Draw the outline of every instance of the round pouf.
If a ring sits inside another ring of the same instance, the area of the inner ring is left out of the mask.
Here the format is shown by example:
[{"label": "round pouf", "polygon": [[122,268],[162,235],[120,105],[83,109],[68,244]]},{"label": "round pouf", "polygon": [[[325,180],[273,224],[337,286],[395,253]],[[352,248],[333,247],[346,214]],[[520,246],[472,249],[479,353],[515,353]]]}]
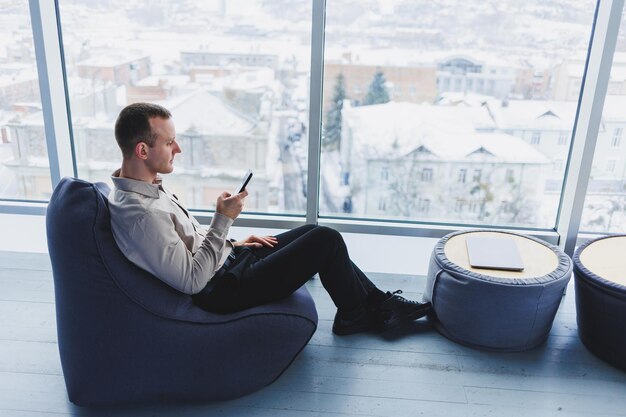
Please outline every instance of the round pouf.
[{"label": "round pouf", "polygon": [[[431,256],[424,300],[432,302],[434,312],[434,326],[440,333],[454,341],[471,347],[499,351],[520,351],[530,349],[544,342],[550,330],[565,288],[572,274],[572,263],[569,257],[555,246],[529,236],[500,231],[475,230],[452,233],[442,238],[436,245]],[[474,268],[470,266],[465,241],[468,236],[509,239],[514,239],[524,265],[523,271],[511,271]]]},{"label": "round pouf", "polygon": [[582,342],[592,353],[609,363],[621,369],[626,371],[626,239],[625,235],[603,237],[589,241],[578,248],[574,255],[574,268],[578,333]]}]

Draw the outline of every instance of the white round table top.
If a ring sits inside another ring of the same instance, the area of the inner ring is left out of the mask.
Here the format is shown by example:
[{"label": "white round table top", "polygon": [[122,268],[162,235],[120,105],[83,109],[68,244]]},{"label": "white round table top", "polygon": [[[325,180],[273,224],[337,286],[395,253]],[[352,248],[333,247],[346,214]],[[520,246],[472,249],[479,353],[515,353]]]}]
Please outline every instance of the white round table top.
[{"label": "white round table top", "polygon": [[580,262],[583,266],[596,275],[606,280],[614,282],[618,284],[626,286],[626,236],[616,236],[598,240],[588,245],[579,255]]},{"label": "white round table top", "polygon": [[[521,235],[489,231],[477,231],[456,235],[449,239],[444,246],[444,252],[448,260],[465,269],[475,273],[487,276],[502,278],[509,278],[513,279],[539,277],[544,276],[554,271],[557,267],[559,262],[557,254],[550,248],[533,240]],[[501,238],[508,238],[514,240],[521,256],[524,267],[523,271],[515,271],[475,268],[470,265],[465,241],[468,236],[478,237]]]}]

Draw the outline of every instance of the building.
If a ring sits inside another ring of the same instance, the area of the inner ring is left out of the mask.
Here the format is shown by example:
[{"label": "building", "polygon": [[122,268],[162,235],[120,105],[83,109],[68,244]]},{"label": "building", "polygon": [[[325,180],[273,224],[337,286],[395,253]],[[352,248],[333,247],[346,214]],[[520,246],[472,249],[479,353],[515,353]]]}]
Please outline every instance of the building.
[{"label": "building", "polygon": [[[542,217],[551,218],[557,209],[573,134],[572,130],[578,105],[577,101],[533,100],[495,100],[491,98],[471,95],[463,96],[446,95],[439,103],[443,105],[480,108],[485,108],[494,122],[495,131],[518,137],[547,158],[550,162],[544,173],[545,183],[542,187],[544,192]],[[624,150],[623,132],[626,128],[626,118],[622,110],[626,105],[626,95],[608,95],[606,98],[595,150],[591,176],[589,180],[582,227],[586,230],[605,230],[617,221],[626,221],[626,199],[624,195],[626,188],[624,180],[626,176],[626,154]]]},{"label": "building", "polygon": [[577,103],[561,101],[525,100],[508,100],[504,101],[490,101],[487,105],[497,127],[497,131],[515,136],[520,138],[549,159],[552,163],[552,167],[547,174],[547,180],[558,184],[548,184],[547,188],[559,187],[559,193],[565,169],[576,113]]},{"label": "building", "polygon": [[0,109],[9,109],[13,104],[23,102],[32,102],[39,101],[39,85],[36,71],[33,64],[0,64]]},{"label": "building", "polygon": [[110,83],[117,85],[131,85],[151,74],[151,65],[150,56],[137,53],[127,53],[118,55],[109,51],[100,53],[94,53],[92,57],[76,63],[76,74],[78,77],[90,79],[95,82]]},{"label": "building", "polygon": [[451,92],[461,92],[482,94],[502,99],[509,97],[513,91],[516,82],[517,70],[514,65],[502,59],[482,53],[469,51],[445,56],[436,60],[437,76],[437,89],[438,93]]},{"label": "building", "polygon": [[586,230],[602,232],[606,230],[613,230],[616,225],[626,224],[626,145],[624,134],[626,127],[626,118],[623,111],[626,105],[626,95],[606,96],[602,121],[598,135],[591,175],[589,181],[583,217],[581,221]]},{"label": "building", "polygon": [[132,85],[126,85],[126,102],[129,104],[139,102],[150,102],[164,100],[170,97],[183,94],[192,90],[189,85],[191,80],[190,76],[186,75],[163,75],[159,76],[153,75],[142,79]]},{"label": "building", "polygon": [[225,190],[234,190],[239,183],[246,169],[252,169],[254,173],[254,189],[246,200],[247,208],[260,211],[267,210],[269,198],[269,176],[267,172],[268,125],[260,120],[245,115],[228,105],[220,98],[206,91],[197,90],[192,93],[176,97],[158,103],[170,110],[175,120],[178,140],[184,152],[178,156],[177,175],[169,186],[183,198],[187,205],[194,207],[214,207],[217,197]]},{"label": "building", "polygon": [[50,171],[45,138],[42,112],[37,112],[15,117],[6,124],[12,152],[12,157],[3,163],[14,178],[14,186],[18,194],[26,199],[40,200],[49,199],[51,194]]},{"label": "building", "polygon": [[[168,186],[178,194],[189,206],[213,208],[218,195],[225,190],[234,190],[239,183],[245,170],[237,167],[246,167],[255,171],[255,186],[247,200],[247,207],[254,210],[267,210],[269,198],[269,176],[267,172],[268,132],[268,123],[242,114],[215,95],[201,89],[185,95],[173,97],[159,103],[172,111],[176,125],[178,140],[184,152],[178,156],[177,175],[168,180]],[[7,126],[14,156],[5,164],[15,176],[19,187],[28,198],[38,199],[50,195],[49,166],[44,135],[42,112],[38,112],[13,120]],[[74,120],[73,129],[77,167],[82,178],[91,181],[107,181],[113,171],[119,167],[121,154],[114,140],[113,128],[116,112],[108,116],[78,118]]]},{"label": "building", "polygon": [[[552,97],[554,100],[577,101],[579,97],[585,67],[586,57],[582,56],[576,56],[565,60],[555,69],[555,80]],[[626,95],[626,52],[615,52],[611,69],[607,94],[610,95]]]},{"label": "building", "polygon": [[[239,183],[245,170],[237,167],[246,167],[255,171],[255,186],[247,200],[247,207],[254,210],[266,210],[269,198],[267,190],[269,186],[266,161],[268,137],[265,125],[236,111],[219,97],[200,89],[184,95],[157,102],[170,110],[176,125],[177,139],[183,151],[177,158],[176,175],[167,178],[167,186],[191,207],[214,208],[217,197],[225,190],[234,190]],[[102,121],[86,120],[82,123],[74,123],[74,139],[77,151],[77,165],[82,177],[91,181],[107,181],[112,172],[119,166],[121,155],[114,141],[113,128],[115,117]]]},{"label": "building", "polygon": [[345,53],[340,57],[336,58],[330,57],[325,61],[324,70],[323,105],[324,114],[328,111],[333,97],[337,77],[343,73],[345,84],[346,98],[356,105],[362,103],[374,78],[375,73],[379,71],[384,75],[391,100],[414,103],[418,104],[424,102],[432,103],[437,96],[436,85],[436,72],[434,64],[416,61],[411,61],[411,64],[395,62],[392,57],[388,60],[378,58],[374,60],[366,51],[358,53]]},{"label": "building", "polygon": [[550,99],[552,81],[553,77],[553,69],[541,64],[531,64],[525,59],[521,66],[517,69],[515,83],[510,98],[522,99],[529,100],[533,99],[538,100],[545,100]]},{"label": "building", "polygon": [[503,223],[532,224],[537,220],[528,216],[531,211],[522,209],[528,204],[538,204],[542,195],[544,167],[549,163],[548,159],[518,138],[506,134],[489,132],[494,126],[486,107],[466,108],[391,102],[386,104],[358,107],[347,106],[344,111],[341,148],[341,160],[345,185],[349,185],[351,212],[359,216],[410,218],[414,220],[444,221],[459,220],[475,223],[499,221]]},{"label": "building", "polygon": [[232,64],[237,64],[242,66],[263,67],[268,67],[275,71],[278,69],[279,59],[278,54],[270,54],[255,52],[218,52],[209,49],[205,50],[182,51],[180,55],[181,57],[181,63],[184,70],[188,70],[193,67],[204,66],[225,67]]}]

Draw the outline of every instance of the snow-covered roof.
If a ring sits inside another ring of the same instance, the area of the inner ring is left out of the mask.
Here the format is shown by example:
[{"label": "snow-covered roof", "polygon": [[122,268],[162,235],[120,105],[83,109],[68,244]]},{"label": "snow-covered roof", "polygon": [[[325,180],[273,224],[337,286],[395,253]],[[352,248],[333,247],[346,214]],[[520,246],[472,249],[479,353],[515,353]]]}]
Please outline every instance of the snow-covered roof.
[{"label": "snow-covered roof", "polygon": [[488,103],[490,106],[501,105],[502,101],[492,96],[485,95],[469,92],[442,92],[437,101],[438,106],[454,106],[475,107],[479,107]]},{"label": "snow-covered roof", "polygon": [[349,49],[343,48],[336,48],[330,47],[325,50],[325,61],[334,63],[341,62],[357,65],[394,66],[404,67],[419,66],[432,66],[450,60],[459,58],[468,60],[477,64],[489,67],[506,68],[516,68],[518,65],[516,60],[511,61],[479,50],[459,50],[438,52],[401,48],[390,48],[382,50],[378,49],[370,49],[351,46]]},{"label": "snow-covered roof", "polygon": [[418,104],[403,102],[390,102],[385,104],[356,107],[351,107],[348,103],[344,103],[343,116],[345,122],[352,129],[354,137],[358,137],[359,145],[366,146],[374,153],[388,153],[392,146],[399,154],[406,154],[415,148],[417,143],[426,137],[436,134],[462,134],[475,132],[476,114],[484,111],[485,115],[481,119],[488,120],[488,115],[485,110],[472,108],[435,106],[427,104]]},{"label": "snow-covered roof", "polygon": [[613,59],[613,63],[626,63],[626,52],[615,51]]},{"label": "snow-covered roof", "polygon": [[261,67],[250,67],[248,68],[242,68],[238,71],[231,74],[225,77],[224,84],[228,88],[246,91],[262,88],[265,88],[273,84],[275,80],[275,73],[271,68]]},{"label": "snow-covered roof", "polygon": [[477,133],[477,134],[463,138],[468,142],[473,142],[473,146],[477,148],[467,155],[468,156],[477,151],[483,150],[491,154],[498,160],[509,163],[544,164],[551,162],[545,156],[520,138],[511,135],[500,133]]},{"label": "snow-covered roof", "polygon": [[416,151],[431,153],[433,158],[449,161],[465,160],[478,152],[490,154],[496,161],[514,163],[548,163],[544,156],[522,140],[511,135],[496,133],[476,133],[477,119],[489,117],[485,108],[473,108],[390,102],[385,104],[368,106],[344,108],[344,122],[350,127],[353,143],[353,149],[363,158],[398,158]]},{"label": "snow-covered roof", "polygon": [[611,69],[610,77],[610,81],[617,81],[622,82],[626,81],[626,67],[622,64],[618,65],[613,65]]},{"label": "snow-covered roof", "polygon": [[497,162],[504,163],[544,164],[550,162],[546,157],[521,139],[508,134],[498,133],[467,133],[454,135],[447,134],[433,135],[424,138],[416,149],[433,154],[437,159],[447,161],[457,161],[461,162],[484,157]]},{"label": "snow-covered roof", "polygon": [[24,71],[31,72],[35,72],[36,68],[36,63],[10,62],[4,62],[0,64],[0,73],[6,74],[10,74]]},{"label": "snow-covered roof", "polygon": [[77,63],[76,66],[105,67],[113,67],[140,60],[149,59],[150,56],[140,52],[118,52],[118,53],[107,51],[107,53],[96,53],[91,57]]},{"label": "snow-covered roof", "polygon": [[73,97],[91,95],[98,93],[111,88],[117,88],[114,86],[108,85],[104,82],[95,82],[90,79],[72,76],[67,78],[68,88],[70,92]]},{"label": "snow-covered roof", "polygon": [[0,87],[10,86],[18,84],[23,82],[30,81],[36,81],[38,77],[35,67],[30,68],[16,68],[13,70],[4,72],[4,74],[0,76]]},{"label": "snow-covered roof", "polygon": [[[626,81],[626,67],[623,62],[614,62],[612,68],[611,66],[610,79],[612,81]],[[573,77],[577,77],[581,78],[583,77],[585,65],[584,62],[575,61],[570,63],[566,64],[566,72],[568,76]]]},{"label": "snow-covered roof", "polygon": [[167,86],[184,86],[190,83],[190,79],[189,75],[152,75],[139,80],[135,85],[142,87],[154,86],[158,86],[165,82]]},{"label": "snow-covered roof", "polygon": [[[43,127],[44,123],[43,118],[43,112],[37,111],[29,114],[19,114],[18,117],[11,120],[7,123],[11,124],[16,121],[19,126],[26,126]],[[18,113],[13,113],[16,114]]]},{"label": "snow-covered roof", "polygon": [[623,111],[626,107],[626,95],[607,95],[605,100],[602,117],[604,121],[619,122],[626,122],[626,113]]},{"label": "snow-covered roof", "polygon": [[191,44],[181,50],[181,54],[206,54],[243,55],[256,56],[261,55],[276,56],[277,59],[282,60],[296,56],[299,63],[306,65],[310,60],[310,52],[304,48],[293,49],[293,39],[288,38],[280,39],[279,38],[273,39],[264,38],[240,40],[221,36],[203,39],[203,44]]},{"label": "snow-covered roof", "polygon": [[254,122],[226,104],[219,98],[205,90],[201,89],[188,94],[174,97],[167,100],[157,102],[171,111],[177,132],[182,133],[191,129],[201,134],[234,136],[249,134],[255,126]]},{"label": "snow-covered roof", "polygon": [[329,63],[339,63],[355,65],[374,66],[418,67],[434,67],[436,62],[429,56],[425,56],[421,51],[408,49],[391,48],[383,50],[373,50],[351,46],[350,49],[329,47],[324,51],[325,61]]},{"label": "snow-covered roof", "polygon": [[503,105],[490,107],[491,112],[499,128],[505,130],[572,130],[573,128],[577,106],[577,102],[573,101],[552,101],[530,100],[510,100]]},{"label": "snow-covered roof", "polygon": [[489,67],[499,67],[512,68],[517,65],[500,57],[481,50],[467,50],[459,49],[459,50],[440,52],[433,53],[432,58],[435,62],[440,63],[454,59],[465,59],[475,63]]}]

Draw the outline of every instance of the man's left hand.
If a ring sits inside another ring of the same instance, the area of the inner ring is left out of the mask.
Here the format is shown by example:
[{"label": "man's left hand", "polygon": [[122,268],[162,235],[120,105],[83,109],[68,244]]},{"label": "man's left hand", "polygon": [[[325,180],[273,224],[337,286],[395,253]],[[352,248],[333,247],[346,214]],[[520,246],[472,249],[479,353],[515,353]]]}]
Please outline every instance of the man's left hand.
[{"label": "man's left hand", "polygon": [[260,248],[264,246],[269,247],[275,247],[278,243],[276,237],[272,236],[267,236],[261,237],[252,235],[242,241],[238,241],[233,243],[234,246],[247,246]]}]

